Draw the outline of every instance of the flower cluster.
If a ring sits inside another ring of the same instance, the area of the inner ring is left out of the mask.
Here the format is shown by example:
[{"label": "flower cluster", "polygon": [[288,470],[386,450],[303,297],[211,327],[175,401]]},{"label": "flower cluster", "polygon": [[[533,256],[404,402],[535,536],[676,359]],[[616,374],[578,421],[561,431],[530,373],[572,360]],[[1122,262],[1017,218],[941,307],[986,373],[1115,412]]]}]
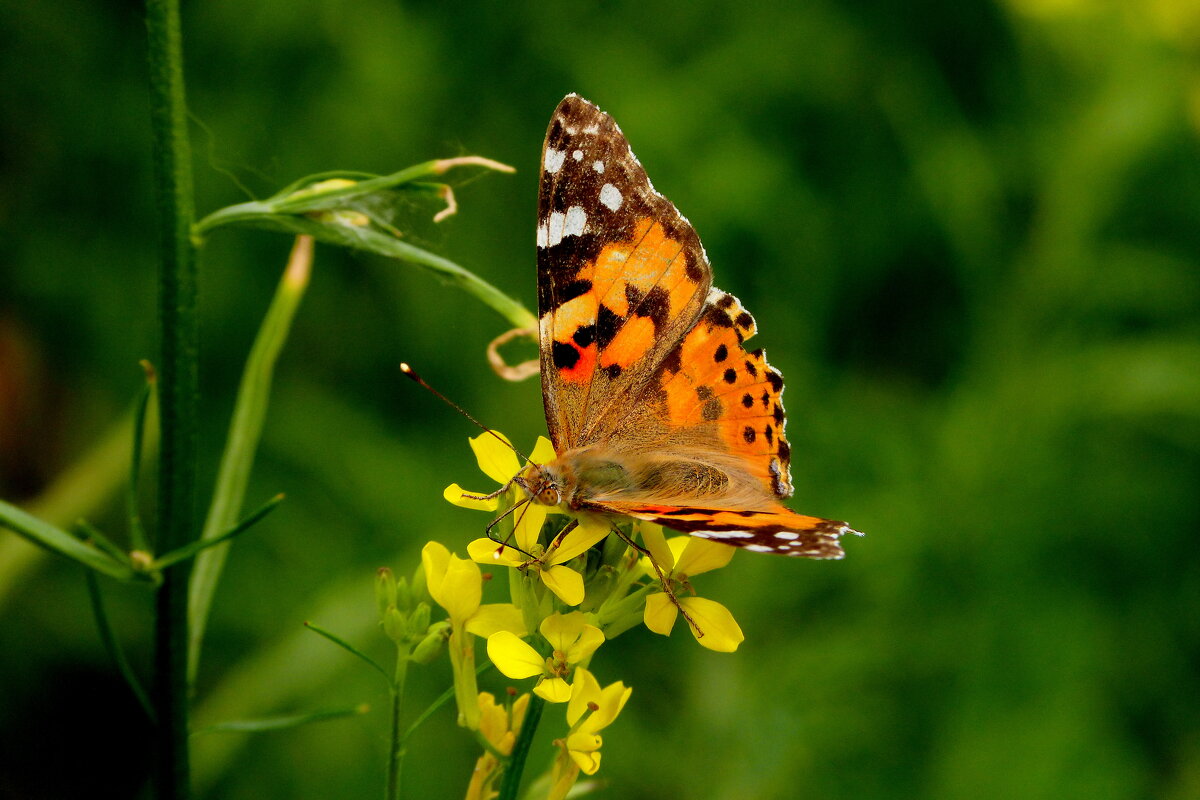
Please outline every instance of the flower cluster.
[{"label": "flower cluster", "polygon": [[[487,800],[497,796],[507,770],[520,770],[525,755],[517,743],[528,720],[536,726],[542,704],[565,704],[565,733],[555,741],[557,752],[546,781],[550,800],[565,797],[581,774],[594,775],[601,762],[602,730],[614,722],[633,690],[619,680],[603,687],[589,666],[594,653],[609,640],[642,624],[656,634],[669,635],[681,614],[700,645],[719,652],[734,652],[744,636],[730,612],[718,602],[697,595],[691,579],[728,564],[735,550],[726,545],[685,536],[668,539],[657,524],[578,515],[530,501],[517,481],[524,467],[505,437],[489,432],[470,440],[481,470],[501,487],[495,492],[469,492],[454,484],[445,489],[445,498],[456,505],[493,514],[488,537],[474,540],[467,546],[468,559],[459,558],[435,541],[423,550],[424,575],[430,597],[448,613],[449,645],[460,724],[476,732],[484,749],[470,783],[467,800]],[[476,686],[475,637],[486,638],[486,654],[498,671],[516,682],[530,681],[529,692],[502,706]],[[484,580],[501,566],[507,578],[511,603],[482,603]],[[555,457],[551,443],[543,437],[537,442],[528,463],[544,464]]]}]

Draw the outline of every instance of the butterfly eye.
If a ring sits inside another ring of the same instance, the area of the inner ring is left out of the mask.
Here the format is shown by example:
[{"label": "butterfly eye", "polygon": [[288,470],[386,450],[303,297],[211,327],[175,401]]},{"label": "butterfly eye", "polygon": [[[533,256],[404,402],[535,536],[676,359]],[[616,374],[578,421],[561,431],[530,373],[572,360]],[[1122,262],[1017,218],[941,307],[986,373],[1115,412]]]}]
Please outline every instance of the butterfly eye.
[{"label": "butterfly eye", "polygon": [[561,497],[558,488],[552,483],[548,482],[540,488],[537,497],[539,503],[550,506],[557,506],[561,501]]}]

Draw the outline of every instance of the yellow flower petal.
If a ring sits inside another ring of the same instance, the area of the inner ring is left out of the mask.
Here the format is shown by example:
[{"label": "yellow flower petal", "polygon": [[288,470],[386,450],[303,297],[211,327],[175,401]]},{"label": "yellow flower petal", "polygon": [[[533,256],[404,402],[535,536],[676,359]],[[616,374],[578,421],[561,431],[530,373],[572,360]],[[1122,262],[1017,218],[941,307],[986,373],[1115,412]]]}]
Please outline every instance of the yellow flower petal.
[{"label": "yellow flower petal", "polygon": [[703,647],[720,652],[733,652],[744,639],[744,635],[730,612],[720,603],[700,597],[681,598],[681,604],[697,623],[704,635],[696,639]]},{"label": "yellow flower petal", "polygon": [[543,679],[534,689],[534,693],[539,695],[548,702],[555,703],[567,702],[570,698],[571,690],[570,686],[561,677]]},{"label": "yellow flower petal", "polygon": [[479,467],[486,475],[500,484],[505,484],[520,470],[520,465],[508,439],[498,432],[486,432],[470,439],[470,444],[476,456]]},{"label": "yellow flower petal", "polygon": [[736,547],[718,542],[689,536],[681,554],[677,559],[674,571],[678,574],[692,576],[723,567],[729,563],[735,553]]},{"label": "yellow flower petal", "polygon": [[551,557],[550,564],[562,564],[585,552],[595,544],[609,534],[610,528],[607,522],[599,518],[581,518],[578,525],[562,539],[561,544],[556,548]]},{"label": "yellow flower petal", "polygon": [[566,651],[579,637],[586,625],[584,616],[581,612],[575,611],[567,614],[555,613],[545,618],[539,626],[539,631],[550,643],[555,650]]},{"label": "yellow flower petal", "polygon": [[521,679],[544,674],[545,660],[531,646],[509,631],[500,631],[487,637],[487,649],[489,658],[501,672],[509,678]]},{"label": "yellow flower petal", "polygon": [[459,623],[463,622],[476,613],[480,605],[482,589],[482,576],[478,566],[474,562],[451,555],[446,566],[443,579],[436,589],[432,583],[429,584],[429,591],[434,600],[448,612],[453,622]]},{"label": "yellow flower petal", "polygon": [[528,634],[526,629],[522,612],[512,603],[482,604],[478,610],[467,622],[466,629],[469,633],[486,638],[499,631],[508,631],[520,637]]},{"label": "yellow flower petal", "polygon": [[565,650],[567,662],[573,664],[586,661],[606,639],[600,629],[591,625],[585,625],[577,640]]},{"label": "yellow flower petal", "polygon": [[488,692],[479,692],[480,721],[480,732],[493,746],[497,746],[508,732],[508,719],[507,710],[502,706],[496,704],[494,696]]},{"label": "yellow flower petal", "polygon": [[539,436],[533,450],[530,454],[530,461],[535,464],[545,464],[553,460],[557,455],[550,440],[543,436]]},{"label": "yellow flower petal", "polygon": [[565,566],[553,566],[548,569],[543,569],[540,574],[545,585],[568,606],[576,606],[583,601],[585,594],[584,581],[580,574]]},{"label": "yellow flower petal", "polygon": [[589,775],[595,774],[599,768],[601,760],[601,754],[598,749],[591,751],[582,751],[574,749],[568,749],[572,759],[579,767],[582,772]]},{"label": "yellow flower petal", "polygon": [[[664,573],[669,573],[675,564],[674,555],[668,546],[664,535],[662,526],[652,523],[643,521],[638,523],[644,545]],[[652,566],[646,563],[645,567],[651,575],[655,574]]]},{"label": "yellow flower petal", "polygon": [[647,599],[644,614],[644,623],[650,631],[669,637],[679,611],[667,594],[661,592],[650,595]]},{"label": "yellow flower petal", "polygon": [[529,501],[513,512],[515,519],[514,538],[518,547],[529,552],[538,541],[543,524],[549,510],[547,506]]},{"label": "yellow flower petal", "polygon": [[422,550],[422,563],[427,586],[437,585],[439,589],[444,578],[446,567],[450,558],[450,552],[444,545],[436,541],[429,541]]},{"label": "yellow flower petal", "polygon": [[619,714],[631,695],[633,687],[626,687],[623,682],[619,681],[606,687],[601,691],[598,699],[593,701],[600,707],[585,720],[578,730],[587,733],[596,733],[611,724]]},{"label": "yellow flower petal", "polygon": [[493,498],[481,500],[466,496],[467,494],[484,495],[489,493],[469,492],[463,489],[456,482],[446,488],[443,493],[444,499],[457,506],[474,510],[480,510],[494,512],[499,508],[499,498]]},{"label": "yellow flower petal", "polygon": [[572,688],[572,694],[566,713],[566,718],[569,725],[574,726],[588,708],[588,704],[599,701],[601,697],[601,689],[597,680],[589,670],[580,667],[575,670]]},{"label": "yellow flower petal", "polygon": [[467,547],[467,551],[472,560],[478,563],[486,565],[499,565],[511,567],[518,567],[525,563],[526,557],[514,548],[503,546],[490,538],[481,538],[472,541]]}]

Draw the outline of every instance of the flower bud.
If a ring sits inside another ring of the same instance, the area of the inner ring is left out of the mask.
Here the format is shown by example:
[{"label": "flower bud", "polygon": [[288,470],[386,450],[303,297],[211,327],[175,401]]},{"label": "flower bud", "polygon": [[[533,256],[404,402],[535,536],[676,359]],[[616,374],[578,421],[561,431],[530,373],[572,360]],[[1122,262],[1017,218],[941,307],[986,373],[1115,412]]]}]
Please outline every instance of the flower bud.
[{"label": "flower bud", "polygon": [[416,608],[410,614],[408,620],[408,628],[410,639],[415,640],[420,638],[425,632],[429,626],[431,610],[427,603],[422,602],[417,604]]},{"label": "flower bud", "polygon": [[414,649],[410,657],[412,661],[421,664],[429,664],[440,655],[444,646],[450,635],[452,625],[447,621],[440,621],[430,626],[427,633]]},{"label": "flower bud", "polygon": [[386,567],[382,567],[377,570],[375,585],[375,597],[381,621],[384,618],[389,608],[396,606],[397,596],[396,583],[392,571]]},{"label": "flower bud", "polygon": [[407,638],[406,623],[405,617],[392,605],[384,614],[382,621],[383,629],[387,637],[400,644]]}]

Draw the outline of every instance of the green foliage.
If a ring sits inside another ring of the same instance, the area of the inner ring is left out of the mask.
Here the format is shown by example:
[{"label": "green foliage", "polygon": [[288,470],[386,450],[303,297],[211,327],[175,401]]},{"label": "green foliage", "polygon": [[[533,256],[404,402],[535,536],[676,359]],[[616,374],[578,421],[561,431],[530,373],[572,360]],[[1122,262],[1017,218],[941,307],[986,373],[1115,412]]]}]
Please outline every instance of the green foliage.
[{"label": "green foliage", "polygon": [[[412,246],[457,262],[532,309],[537,160],[548,114],[566,91],[578,91],[616,116],[654,180],[699,229],[721,285],[756,314],[760,344],[785,375],[798,510],[849,520],[866,534],[839,564],[740,555],[704,588],[732,609],[747,637],[735,656],[705,652],[682,630],[668,642],[633,631],[594,663],[639,688],[604,742],[609,797],[1184,798],[1200,794],[1200,706],[1197,702],[1200,482],[1200,188],[1197,12],[1184,0],[1151,3],[1138,15],[1094,2],[796,4],[796,8],[711,4],[341,4],[315,1],[186,4],[183,25],[200,215],[274,192],[296,176],[334,169],[384,174],[431,157],[481,152],[519,171],[454,186],[460,213],[433,225],[441,198],[421,192],[378,209]],[[506,327],[486,305],[387,258],[319,245],[312,282],[277,365],[248,498],[287,493],[289,501],[237,542],[215,597],[197,684],[196,728],[334,714],[320,725],[194,736],[196,781],[202,798],[378,797],[386,761],[388,695],[371,671],[301,627],[309,618],[386,660],[371,594],[375,568],[411,566],[429,538],[463,548],[480,533],[479,516],[442,503],[442,487],[477,475],[464,441],[475,431],[398,374],[404,360],[483,421],[527,442],[544,430],[537,382],[502,384],[485,364],[484,347]],[[131,6],[0,2],[0,124],[4,258],[0,260],[0,498],[29,510],[81,547],[65,530],[83,515],[104,531],[122,531],[129,446],[69,474],[142,388],[137,362],[158,352],[143,23]],[[151,731],[96,630],[79,567],[0,531],[0,771],[16,796],[72,796],[101,785],[109,796],[134,796],[145,780]],[[287,256],[287,236],[232,228],[209,234],[200,255],[200,497],[210,497],[242,368]],[[443,709],[409,741],[404,783],[410,797],[461,797],[475,753]],[[101,579],[107,623],[134,672],[148,674],[144,587]],[[449,682],[444,663],[407,676],[413,709],[431,705]],[[530,757],[533,771],[554,755],[539,738]],[[142,518],[154,530],[153,491],[142,490]],[[504,681],[484,674],[479,687],[502,691]]]}]

